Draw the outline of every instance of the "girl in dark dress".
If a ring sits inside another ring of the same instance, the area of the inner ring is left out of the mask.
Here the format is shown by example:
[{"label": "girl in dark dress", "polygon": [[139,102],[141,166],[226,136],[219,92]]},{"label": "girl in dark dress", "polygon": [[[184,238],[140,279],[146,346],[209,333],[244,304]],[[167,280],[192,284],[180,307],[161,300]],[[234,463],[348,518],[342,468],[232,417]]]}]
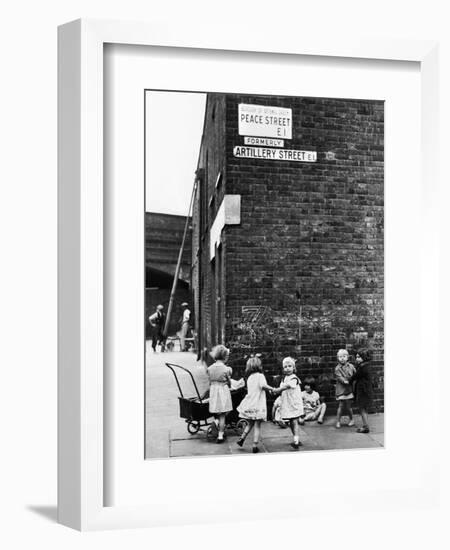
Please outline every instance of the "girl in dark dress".
[{"label": "girl in dark dress", "polygon": [[372,359],[372,352],[368,349],[359,349],[355,356],[356,372],[352,378],[354,385],[355,400],[361,414],[363,425],[355,431],[359,433],[369,433],[368,416],[368,410],[373,398],[373,389],[370,370],[370,363]]}]

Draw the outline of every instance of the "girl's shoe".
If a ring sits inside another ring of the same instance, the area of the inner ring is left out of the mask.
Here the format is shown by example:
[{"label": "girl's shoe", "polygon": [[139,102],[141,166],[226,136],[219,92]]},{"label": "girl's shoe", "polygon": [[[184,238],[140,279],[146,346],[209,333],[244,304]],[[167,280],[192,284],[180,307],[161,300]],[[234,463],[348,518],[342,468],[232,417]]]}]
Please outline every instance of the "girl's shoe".
[{"label": "girl's shoe", "polygon": [[245,439],[241,438],[239,438],[236,442],[238,446],[242,447],[244,443]]},{"label": "girl's shoe", "polygon": [[341,423],[340,422],[336,422],[336,426],[334,426],[338,429],[341,428]]},{"label": "girl's shoe", "polygon": [[369,433],[370,431],[368,427],[361,427],[356,430],[357,433]]},{"label": "girl's shoe", "polygon": [[225,439],[223,438],[217,438],[216,441],[217,444],[221,444],[224,443]]},{"label": "girl's shoe", "polygon": [[301,445],[302,447],[302,443],[299,441],[298,443],[294,442],[291,443],[290,446],[295,449],[298,449]]},{"label": "girl's shoe", "polygon": [[352,420],[350,420],[348,424],[349,428],[350,427],[354,426],[354,421]]},{"label": "girl's shoe", "polygon": [[253,446],[252,451],[252,453],[258,453],[260,452],[258,447],[257,446]]}]

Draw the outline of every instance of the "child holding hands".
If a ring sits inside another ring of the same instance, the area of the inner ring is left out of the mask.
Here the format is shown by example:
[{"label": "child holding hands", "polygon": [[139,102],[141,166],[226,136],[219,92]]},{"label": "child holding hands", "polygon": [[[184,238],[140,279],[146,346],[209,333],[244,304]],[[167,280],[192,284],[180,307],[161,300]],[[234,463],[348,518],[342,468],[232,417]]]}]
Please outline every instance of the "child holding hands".
[{"label": "child holding hands", "polygon": [[232,369],[226,365],[229,355],[229,350],[223,345],[217,345],[212,350],[210,355],[216,361],[207,368],[210,384],[209,411],[214,414],[218,422],[218,435],[216,443],[224,443],[224,437],[226,414],[233,409],[230,390]]},{"label": "child holding hands", "polygon": [[299,419],[304,416],[304,411],[301,390],[301,382],[296,374],[295,360],[291,357],[284,357],[282,364],[283,372],[284,376],[278,388],[274,390],[274,394],[281,394],[280,399],[280,415],[282,419],[289,423],[293,436],[293,441],[291,445],[294,449],[298,449],[302,444],[299,439]]},{"label": "child holding hands", "polygon": [[267,384],[262,367],[262,363],[259,357],[253,356],[247,360],[245,374],[247,382],[248,393],[237,408],[240,418],[245,419],[247,424],[240,438],[238,440],[236,444],[242,447],[250,431],[254,428],[252,453],[259,453],[258,445],[259,441],[261,423],[267,419],[267,414],[266,391],[270,391],[273,389]]}]

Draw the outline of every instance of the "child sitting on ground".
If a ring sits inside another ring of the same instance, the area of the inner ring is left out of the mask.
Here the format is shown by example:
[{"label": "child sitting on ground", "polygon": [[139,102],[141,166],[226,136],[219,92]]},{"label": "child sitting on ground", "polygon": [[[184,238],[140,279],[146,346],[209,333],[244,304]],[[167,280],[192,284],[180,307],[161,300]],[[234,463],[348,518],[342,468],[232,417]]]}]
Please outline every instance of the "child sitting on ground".
[{"label": "child sitting on ground", "polygon": [[317,420],[318,424],[323,424],[324,417],[326,410],[326,403],[321,402],[319,392],[312,390],[315,384],[315,380],[313,377],[305,378],[304,390],[302,395],[305,417],[299,421],[302,426],[305,421],[313,421]]}]

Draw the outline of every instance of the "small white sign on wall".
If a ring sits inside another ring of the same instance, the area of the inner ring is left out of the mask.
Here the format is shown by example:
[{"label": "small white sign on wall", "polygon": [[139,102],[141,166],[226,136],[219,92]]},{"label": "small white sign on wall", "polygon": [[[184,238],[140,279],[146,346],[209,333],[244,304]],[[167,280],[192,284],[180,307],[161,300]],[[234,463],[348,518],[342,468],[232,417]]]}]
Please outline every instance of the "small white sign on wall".
[{"label": "small white sign on wall", "polygon": [[283,139],[292,139],[292,109],[272,106],[244,104],[239,104],[238,109],[238,119],[239,135],[267,137]]},{"label": "small white sign on wall", "polygon": [[244,145],[258,146],[279,147],[284,147],[284,140],[282,139],[265,138],[257,137],[250,137],[246,136],[248,137],[244,137]]}]

